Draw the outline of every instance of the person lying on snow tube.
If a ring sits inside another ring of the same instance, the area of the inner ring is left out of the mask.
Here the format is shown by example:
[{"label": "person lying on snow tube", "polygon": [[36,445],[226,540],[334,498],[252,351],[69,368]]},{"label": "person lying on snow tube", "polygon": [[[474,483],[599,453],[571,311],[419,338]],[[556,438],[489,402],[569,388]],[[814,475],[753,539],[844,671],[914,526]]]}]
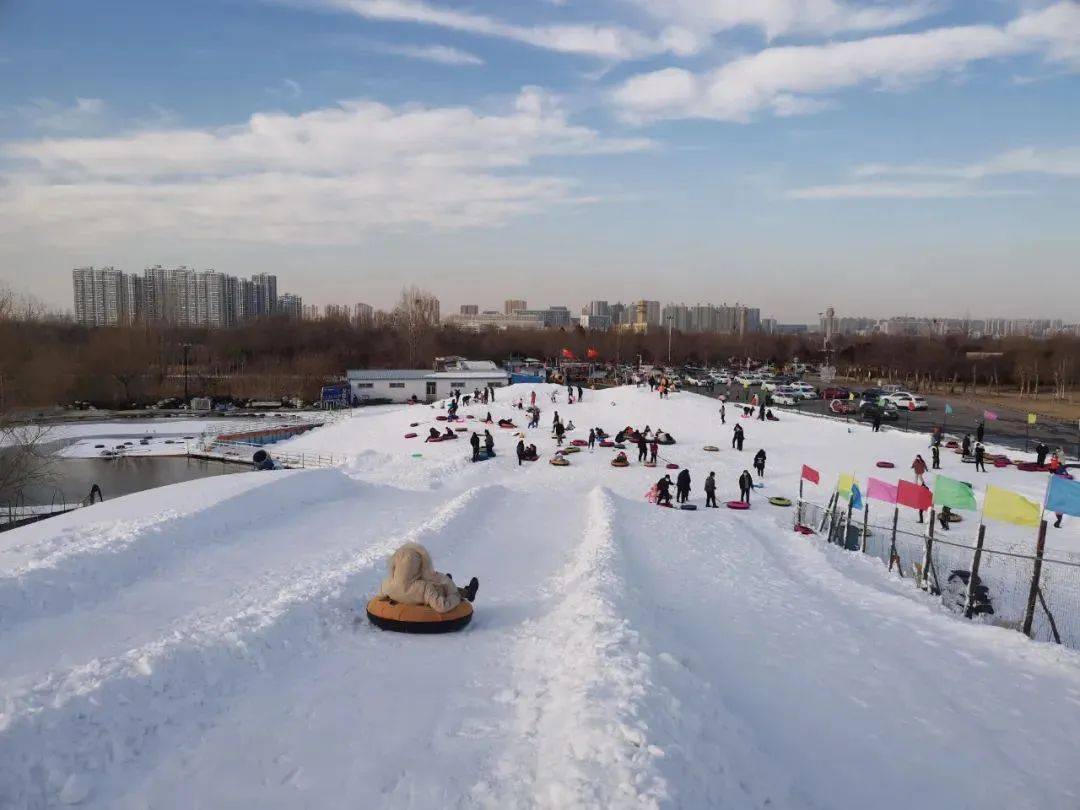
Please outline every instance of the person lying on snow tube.
[{"label": "person lying on snow tube", "polygon": [[769,421],[780,421],[773,413],[770,409],[766,411],[766,420]]},{"label": "person lying on snow tube", "polygon": [[445,432],[441,438],[444,440],[457,439],[458,437],[455,431],[451,428],[447,428]]},{"label": "person lying on snow tube", "polygon": [[425,442],[441,441],[442,437],[438,430],[435,428],[430,428],[428,437],[426,437]]},{"label": "person lying on snow tube", "polygon": [[619,452],[612,461],[611,464],[612,466],[623,467],[629,466],[628,458],[624,452]]},{"label": "person lying on snow tube", "polygon": [[[429,632],[445,620],[446,629],[457,629],[467,624],[472,613],[470,605],[462,605],[463,601],[474,602],[478,589],[478,580],[474,576],[464,588],[457,587],[450,575],[435,571],[429,552],[419,543],[405,543],[395,551],[389,562],[388,577],[382,581],[379,592],[368,604],[368,616],[375,624],[386,629]],[[419,610],[408,611],[416,617],[412,621],[399,615],[401,606],[418,606]]]}]

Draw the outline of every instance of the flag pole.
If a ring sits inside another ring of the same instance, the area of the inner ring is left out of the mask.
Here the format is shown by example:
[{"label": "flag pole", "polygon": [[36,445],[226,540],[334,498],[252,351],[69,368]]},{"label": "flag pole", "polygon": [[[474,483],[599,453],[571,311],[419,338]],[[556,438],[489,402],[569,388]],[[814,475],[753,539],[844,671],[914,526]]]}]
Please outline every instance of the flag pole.
[{"label": "flag pole", "polygon": [[980,522],[978,535],[970,572],[965,607],[965,617],[971,620],[973,613],[973,598],[981,559],[985,536],[985,510],[986,494],[984,489],[984,500],[980,515]]}]

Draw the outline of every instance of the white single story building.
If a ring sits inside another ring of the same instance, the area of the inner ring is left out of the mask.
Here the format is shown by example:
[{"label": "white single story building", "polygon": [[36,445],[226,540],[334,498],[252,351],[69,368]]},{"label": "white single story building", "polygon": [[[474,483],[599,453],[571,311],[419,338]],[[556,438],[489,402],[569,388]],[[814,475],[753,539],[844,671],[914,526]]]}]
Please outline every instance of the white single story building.
[{"label": "white single story building", "polygon": [[346,371],[354,405],[369,399],[380,399],[406,403],[414,398],[422,402],[431,402],[450,397],[457,391],[464,395],[471,395],[473,391],[490,385],[501,387],[509,383],[509,374],[492,364],[490,368],[479,370],[467,370],[437,371],[401,369],[367,369]]}]

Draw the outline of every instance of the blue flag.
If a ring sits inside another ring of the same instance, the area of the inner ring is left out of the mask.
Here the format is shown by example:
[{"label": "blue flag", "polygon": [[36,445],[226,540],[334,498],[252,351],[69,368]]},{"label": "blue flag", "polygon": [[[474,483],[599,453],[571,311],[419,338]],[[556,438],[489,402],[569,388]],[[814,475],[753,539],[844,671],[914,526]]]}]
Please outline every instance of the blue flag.
[{"label": "blue flag", "polygon": [[945,414],[950,416],[953,412],[952,406],[948,403],[946,403],[944,409]]},{"label": "blue flag", "polygon": [[1066,478],[1061,475],[1052,475],[1049,486],[1046,505],[1047,510],[1072,516],[1080,516],[1080,482]]},{"label": "blue flag", "polygon": [[853,483],[851,489],[850,503],[853,509],[861,509],[863,506],[863,502],[861,492],[857,484]]}]

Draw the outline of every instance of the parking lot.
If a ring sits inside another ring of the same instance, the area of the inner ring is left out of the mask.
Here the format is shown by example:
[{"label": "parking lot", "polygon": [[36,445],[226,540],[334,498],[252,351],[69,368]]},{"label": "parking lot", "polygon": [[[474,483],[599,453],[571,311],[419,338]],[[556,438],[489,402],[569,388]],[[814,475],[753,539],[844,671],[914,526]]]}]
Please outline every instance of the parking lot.
[{"label": "parking lot", "polygon": [[[1053,449],[1063,448],[1067,457],[1080,458],[1080,424],[1041,419],[1035,426],[1027,426],[1027,411],[990,406],[999,418],[986,421],[985,441],[1019,450],[1032,449],[1039,440],[1043,441]],[[959,437],[966,433],[973,434],[987,407],[976,403],[933,395],[925,395],[929,408],[924,411],[901,410],[897,421],[886,420],[883,425],[930,434],[934,427],[943,426],[945,433]],[[713,388],[688,386],[689,390],[718,398],[725,395],[730,402],[744,401],[761,390],[758,386],[746,390],[734,384],[729,386],[717,385]],[[791,410],[853,421],[859,420],[856,415],[846,417],[834,415],[829,409],[829,401],[820,399],[804,400],[796,406],[770,406],[778,411]],[[825,387],[845,385],[840,383],[823,384],[820,379],[808,376],[805,380],[820,390]],[[950,403],[953,413],[945,415],[945,402]],[[850,386],[857,392],[869,386]]]}]

